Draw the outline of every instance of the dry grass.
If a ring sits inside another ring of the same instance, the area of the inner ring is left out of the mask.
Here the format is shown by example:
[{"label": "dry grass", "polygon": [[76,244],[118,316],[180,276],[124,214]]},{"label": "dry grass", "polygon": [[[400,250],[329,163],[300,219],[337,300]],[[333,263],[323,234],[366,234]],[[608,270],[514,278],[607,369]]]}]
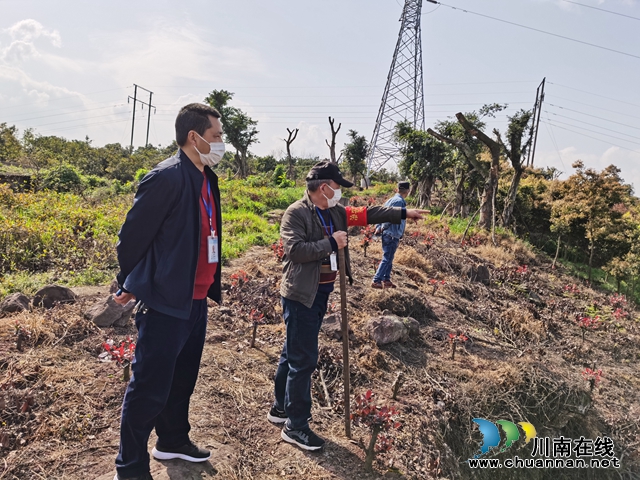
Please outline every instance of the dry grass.
[{"label": "dry grass", "polygon": [[[229,275],[243,269],[251,277],[246,287],[228,294],[226,309],[211,308],[208,332],[199,380],[191,403],[192,433],[195,442],[216,446],[213,462],[218,478],[244,480],[317,478],[349,480],[378,478],[392,464],[406,479],[470,478],[472,474],[462,462],[478,451],[481,436],[471,418],[527,420],[535,424],[540,436],[594,437],[607,434],[615,440],[618,456],[625,455],[620,475],[630,479],[640,468],[640,406],[638,395],[640,380],[636,369],[638,330],[635,320],[623,320],[625,332],[603,331],[590,335],[583,346],[572,317],[591,303],[604,303],[604,295],[585,289],[579,298],[563,298],[561,288],[572,281],[558,273],[554,280],[538,269],[528,278],[510,277],[508,282],[488,287],[461,277],[462,266],[482,261],[511,267],[520,263],[519,246],[485,247],[463,251],[458,244],[441,238],[436,246],[399,247],[396,267],[420,289],[405,288],[397,276],[393,278],[400,288],[378,292],[367,287],[373,265],[379,258],[379,245],[373,244],[366,259],[354,248],[351,259],[357,285],[348,288],[349,318],[355,335],[350,354],[353,395],[374,389],[380,404],[393,404],[400,410],[402,427],[397,433],[393,450],[380,458],[373,476],[363,471],[363,450],[343,437],[342,344],[320,333],[320,366],[327,385],[328,399],[317,373],[312,380],[314,430],[329,440],[326,451],[319,455],[304,453],[279,441],[279,430],[262,420],[272,400],[272,379],[285,335],[282,321],[259,326],[256,349],[249,348],[251,325],[245,312],[254,305],[278,303],[277,280],[280,266],[267,248],[256,248],[224,268],[224,284],[230,286]],[[108,336],[125,337],[134,328],[100,331],[82,319],[83,304],[17,315],[0,320],[0,411],[6,426],[0,433],[8,437],[9,449],[3,446],[6,465],[0,466],[0,479],[12,480],[110,478],[117,449],[119,410],[124,388],[119,368],[96,361],[101,342]],[[365,331],[367,319],[385,309],[421,321],[420,335],[405,342],[377,348]],[[617,471],[598,471],[598,477],[579,471],[550,472],[519,470],[517,478],[533,479],[554,478],[620,478]],[[604,382],[591,393],[580,372],[593,361],[604,371]],[[33,333],[22,354],[15,351],[13,332],[15,320]],[[475,471],[472,478],[499,480],[513,479],[513,472],[505,470]],[[450,360],[449,332],[463,332],[470,338]],[[548,304],[533,311],[526,292],[538,291]],[[391,387],[399,370],[405,377],[397,401],[391,401]],[[434,295],[422,277],[444,279],[447,283]],[[211,478],[201,470],[185,470],[182,476],[172,472],[171,478]],[[359,427],[353,427],[353,440],[366,442],[369,433]],[[518,444],[504,454],[528,456],[528,448]],[[340,306],[336,292],[330,300]]]}]

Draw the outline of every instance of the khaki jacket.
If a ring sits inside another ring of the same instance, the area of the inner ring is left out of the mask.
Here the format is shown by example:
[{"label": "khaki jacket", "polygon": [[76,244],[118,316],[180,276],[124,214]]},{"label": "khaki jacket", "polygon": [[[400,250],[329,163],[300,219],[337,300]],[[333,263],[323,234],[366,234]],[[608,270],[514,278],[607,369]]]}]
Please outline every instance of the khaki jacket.
[{"label": "khaki jacket", "polygon": [[[282,296],[290,300],[297,301],[310,308],[318,290],[322,260],[332,253],[331,243],[328,238],[324,238],[323,229],[314,205],[305,191],[304,197],[289,206],[282,218],[280,231],[285,254],[283,260],[283,275],[280,291]],[[396,224],[400,223],[402,219],[402,208],[374,206],[367,208],[367,224],[376,224],[388,222]],[[336,231],[346,231],[349,225],[346,208],[340,204],[328,210]],[[353,284],[350,267],[349,247],[345,247],[346,275]]]}]

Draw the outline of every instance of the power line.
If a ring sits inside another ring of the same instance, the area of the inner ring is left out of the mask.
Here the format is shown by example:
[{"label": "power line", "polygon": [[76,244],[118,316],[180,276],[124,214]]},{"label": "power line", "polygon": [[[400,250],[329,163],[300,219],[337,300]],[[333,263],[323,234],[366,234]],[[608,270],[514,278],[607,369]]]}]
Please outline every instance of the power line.
[{"label": "power line", "polygon": [[104,90],[82,94],[78,93],[77,96],[71,96],[60,98],[43,100],[30,103],[11,106],[5,107],[1,107],[0,110],[3,110],[35,105],[45,102],[49,103],[67,100],[74,99],[78,98],[79,95],[85,96],[99,93],[103,93],[117,90],[121,90],[130,87],[119,87],[119,88]]},{"label": "power line", "polygon": [[601,117],[583,112],[565,107],[559,106],[554,104],[548,103],[548,105],[558,108],[576,113],[594,118],[595,118],[626,127],[638,130],[640,130],[640,128],[622,123],[610,120],[603,117]]},{"label": "power line", "polygon": [[[640,142],[634,142],[634,141],[610,135],[593,130],[572,124],[553,119],[553,122],[569,126],[593,133],[594,133],[611,138],[618,140],[621,140],[626,142],[635,144],[640,145]],[[631,137],[639,140],[640,138],[636,137]]]},{"label": "power line", "polygon": [[[552,112],[550,112],[552,115],[556,116],[575,121],[580,123],[598,128],[627,136],[640,140],[640,137],[636,137],[632,135],[629,135],[620,131],[606,128],[599,125],[586,122],[563,115]],[[555,120],[559,123],[563,123],[561,121]],[[546,113],[550,113],[546,111],[545,111]]]},{"label": "power line", "polygon": [[592,6],[577,2],[569,0],[560,0],[569,3],[596,10],[604,12],[611,14],[620,16],[635,20],[640,21],[640,18],[621,13],[608,10]]},{"label": "power line", "polygon": [[558,96],[556,95],[552,95],[553,97],[558,99],[575,103],[593,108],[599,109],[619,115],[628,117],[636,119],[640,119],[640,117],[624,113],[618,111],[605,108],[594,105],[587,103],[577,101],[563,97]]},{"label": "power line", "polygon": [[[620,148],[639,154],[640,154],[640,151],[627,148],[598,138],[593,137],[590,135],[585,134],[563,127],[549,123],[550,126],[564,130],[595,140]],[[545,120],[544,123],[548,123]]]},{"label": "power line", "polygon": [[640,56],[591,43],[562,35],[531,27],[483,14],[441,3],[435,0],[426,0],[432,3],[442,5],[452,9],[475,15],[519,27],[552,36],[600,49],[639,59],[640,59]]},{"label": "power line", "polygon": [[69,115],[91,111],[117,107],[125,104],[119,104],[115,105],[103,107],[99,107],[62,113],[41,116],[28,118],[17,119],[11,120],[7,120],[6,123],[14,123],[23,122],[45,118],[49,118],[49,117]]},{"label": "power line", "polygon": [[552,82],[547,82],[553,85],[577,91],[591,95],[618,102],[633,106],[640,108],[640,105],[631,103],[627,100],[622,100],[610,97],[595,93],[587,91],[564,85],[559,84]]}]

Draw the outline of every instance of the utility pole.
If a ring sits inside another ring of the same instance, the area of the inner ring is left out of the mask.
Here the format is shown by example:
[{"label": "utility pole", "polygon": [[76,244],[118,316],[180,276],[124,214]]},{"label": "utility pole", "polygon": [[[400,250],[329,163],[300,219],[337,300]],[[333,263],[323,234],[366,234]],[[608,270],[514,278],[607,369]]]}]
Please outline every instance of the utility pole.
[{"label": "utility pole", "polygon": [[[146,141],[145,146],[149,145],[149,137],[150,121],[151,109],[153,108],[155,114],[157,108],[151,104],[153,92],[150,91],[138,85],[134,84],[134,97],[128,96],[128,102],[133,99],[133,107],[132,126],[130,150],[133,151],[134,130],[135,124],[135,118],[136,104],[140,102],[142,110],[144,108],[144,104],[148,106],[148,117],[146,137]],[[149,93],[149,103],[145,102],[137,98],[137,92],[138,88],[145,91]]]},{"label": "utility pole", "polygon": [[536,96],[536,102],[534,106],[533,120],[532,125],[532,131],[534,140],[533,143],[533,147],[529,150],[529,154],[527,160],[527,166],[533,167],[536,147],[541,113],[545,94],[544,90],[545,88],[546,77],[544,77],[540,85],[538,86]]}]

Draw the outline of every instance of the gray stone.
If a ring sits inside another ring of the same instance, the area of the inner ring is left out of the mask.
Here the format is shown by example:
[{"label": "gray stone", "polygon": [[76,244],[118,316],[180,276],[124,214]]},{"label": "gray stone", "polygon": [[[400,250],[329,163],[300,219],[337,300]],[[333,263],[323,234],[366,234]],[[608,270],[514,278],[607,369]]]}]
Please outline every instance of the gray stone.
[{"label": "gray stone", "polygon": [[486,285],[490,285],[490,272],[488,268],[484,265],[472,266],[474,265],[468,265],[463,268],[462,273],[469,278],[470,281],[482,283]]},{"label": "gray stone", "polygon": [[533,291],[530,291],[528,297],[530,301],[536,305],[541,307],[545,306],[545,302],[543,300],[540,296],[540,295]]},{"label": "gray stone", "polygon": [[478,265],[476,268],[476,277],[475,281],[488,285],[490,284],[490,272],[488,268],[484,265]]},{"label": "gray stone", "polygon": [[48,285],[37,291],[32,302],[35,307],[43,307],[47,309],[53,308],[56,304],[69,303],[76,303],[77,298],[73,291],[67,287],[56,285]]},{"label": "gray stone", "polygon": [[123,306],[116,303],[113,297],[110,294],[107,298],[91,306],[85,313],[85,318],[92,321],[99,327],[122,326],[126,325],[130,318],[136,302],[132,300]]},{"label": "gray stone", "polygon": [[0,304],[0,312],[7,313],[12,313],[24,311],[27,311],[31,309],[31,302],[30,298],[23,294],[19,292],[6,296]]},{"label": "gray stone", "polygon": [[111,282],[109,292],[111,294],[117,293],[118,289],[119,291],[118,283],[116,279],[115,279]]},{"label": "gray stone", "polygon": [[367,323],[367,330],[372,339],[380,346],[399,341],[405,341],[411,336],[419,334],[419,323],[414,318],[402,318],[395,315],[382,315],[382,316],[371,318]]},{"label": "gray stone", "polygon": [[[324,317],[321,329],[328,337],[334,339],[338,340],[342,340],[342,319],[340,313],[336,313]],[[352,330],[349,325],[349,339],[353,341],[355,337]]]}]

